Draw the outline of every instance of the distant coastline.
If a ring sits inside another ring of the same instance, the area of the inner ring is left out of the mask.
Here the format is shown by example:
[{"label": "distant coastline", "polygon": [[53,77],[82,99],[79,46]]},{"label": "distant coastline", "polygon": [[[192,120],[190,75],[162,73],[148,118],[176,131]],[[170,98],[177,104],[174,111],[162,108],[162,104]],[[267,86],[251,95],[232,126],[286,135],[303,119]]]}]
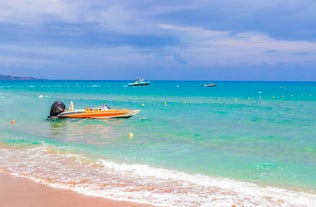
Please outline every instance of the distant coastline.
[{"label": "distant coastline", "polygon": [[44,80],[44,79],[32,77],[22,77],[18,76],[4,75],[0,74],[0,80]]}]

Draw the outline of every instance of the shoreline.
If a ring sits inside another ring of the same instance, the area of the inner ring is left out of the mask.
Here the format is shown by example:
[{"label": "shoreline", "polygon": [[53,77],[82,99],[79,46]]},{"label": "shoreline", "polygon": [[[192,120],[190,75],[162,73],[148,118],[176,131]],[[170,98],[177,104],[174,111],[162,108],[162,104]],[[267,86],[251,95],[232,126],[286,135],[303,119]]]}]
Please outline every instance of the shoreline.
[{"label": "shoreline", "polygon": [[99,197],[94,197],[85,195],[69,190],[59,189],[51,187],[38,183],[32,181],[26,178],[17,177],[0,171],[0,202],[2,206],[11,207],[26,207],[24,206],[41,207],[43,206],[48,207],[67,207],[71,206],[82,207],[146,207],[154,207],[153,205],[112,200]]}]

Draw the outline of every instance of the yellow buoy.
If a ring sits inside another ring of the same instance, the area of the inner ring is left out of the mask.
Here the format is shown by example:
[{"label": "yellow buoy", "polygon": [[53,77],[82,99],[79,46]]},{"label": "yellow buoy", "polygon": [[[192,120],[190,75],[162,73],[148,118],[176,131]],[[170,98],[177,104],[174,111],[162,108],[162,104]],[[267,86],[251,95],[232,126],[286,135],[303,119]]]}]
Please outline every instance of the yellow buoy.
[{"label": "yellow buoy", "polygon": [[143,103],[140,105],[144,106],[146,104]]},{"label": "yellow buoy", "polygon": [[133,133],[129,133],[129,138],[132,139],[134,135]]}]

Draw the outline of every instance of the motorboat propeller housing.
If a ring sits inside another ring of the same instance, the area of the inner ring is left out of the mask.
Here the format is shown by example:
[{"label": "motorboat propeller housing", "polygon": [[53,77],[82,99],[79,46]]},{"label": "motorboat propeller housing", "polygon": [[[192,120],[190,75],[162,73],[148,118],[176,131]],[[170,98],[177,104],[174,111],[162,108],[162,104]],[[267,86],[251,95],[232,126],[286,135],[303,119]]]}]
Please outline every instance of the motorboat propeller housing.
[{"label": "motorboat propeller housing", "polygon": [[55,101],[51,106],[50,112],[50,116],[48,117],[55,117],[61,113],[65,111],[66,106],[65,105],[62,101]]}]

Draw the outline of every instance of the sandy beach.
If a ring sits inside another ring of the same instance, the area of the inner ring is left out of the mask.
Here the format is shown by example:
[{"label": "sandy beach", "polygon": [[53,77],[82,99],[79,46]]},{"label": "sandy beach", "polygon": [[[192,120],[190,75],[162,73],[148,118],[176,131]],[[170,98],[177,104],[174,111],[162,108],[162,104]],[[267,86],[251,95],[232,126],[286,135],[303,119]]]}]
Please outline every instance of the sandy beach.
[{"label": "sandy beach", "polygon": [[151,205],[140,204],[127,202],[110,200],[101,198],[86,196],[69,190],[65,190],[53,188],[40,184],[31,181],[25,178],[21,178],[9,175],[4,173],[0,173],[0,200],[1,206],[12,207],[57,207],[68,207],[72,206],[81,207],[124,207],[151,207]]}]

